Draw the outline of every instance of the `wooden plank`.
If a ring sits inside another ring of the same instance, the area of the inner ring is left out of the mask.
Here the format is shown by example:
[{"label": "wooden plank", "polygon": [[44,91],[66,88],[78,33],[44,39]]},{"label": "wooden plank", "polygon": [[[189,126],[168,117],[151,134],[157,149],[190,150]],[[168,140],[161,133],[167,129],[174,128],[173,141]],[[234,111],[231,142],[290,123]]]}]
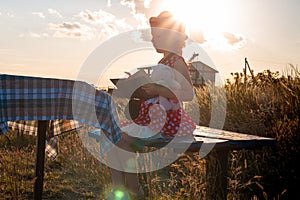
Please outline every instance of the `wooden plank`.
[{"label": "wooden plank", "polygon": [[37,145],[36,160],[36,166],[35,175],[36,177],[34,185],[34,200],[38,200],[42,199],[43,188],[44,168],[45,152],[45,148],[46,134],[48,121],[44,120],[40,120],[42,121],[38,121]]},{"label": "wooden plank", "polygon": [[[203,141],[197,141],[193,139],[189,138],[189,139],[183,137],[181,138],[176,138],[177,141],[173,141],[174,138],[160,138],[151,140],[143,139],[138,139],[134,142],[133,146],[142,148],[146,146],[151,147],[160,147],[158,148],[165,147],[167,144],[169,148],[179,149],[186,148],[188,144],[189,145],[197,146],[201,147]],[[171,142],[173,142],[175,143],[171,143]]]},{"label": "wooden plank", "polygon": [[207,143],[205,144],[216,143],[221,143],[229,141],[227,140],[215,138],[203,137],[199,137],[197,136],[193,138],[195,138],[195,141],[200,142]]},{"label": "wooden plank", "polygon": [[[221,149],[226,148],[228,145],[228,140],[217,139],[198,137],[194,137],[194,141],[188,140],[177,138],[178,141],[171,144],[169,143],[173,140],[165,138],[164,138],[149,140],[139,139],[135,141],[132,145],[132,147],[136,150],[141,150],[145,147],[151,147],[160,148],[164,147],[168,144],[168,148],[172,148],[177,152],[181,152],[183,148],[187,150],[184,151],[191,152],[196,152],[200,150],[203,144],[214,145],[216,146],[213,148]],[[188,149],[187,147],[188,144]]]},{"label": "wooden plank", "polygon": [[[243,149],[241,148],[247,149],[260,148],[268,146],[273,146],[276,144],[276,140],[272,138],[267,138],[263,137],[253,136],[245,134],[234,133],[230,135],[226,135],[231,133],[227,131],[223,132],[223,133],[219,135],[209,133],[205,133],[195,134],[194,141],[186,140],[183,139],[171,144],[169,143],[173,140],[169,138],[162,138],[150,140],[138,139],[133,145],[135,148],[140,149],[144,147],[144,146],[160,148],[169,144],[168,147],[176,149],[180,149],[185,148],[187,144],[191,144],[190,145],[187,151],[193,152],[199,151],[203,144],[214,145],[214,149],[220,150],[229,149],[233,150],[236,149]],[[221,132],[223,131],[217,130]]]},{"label": "wooden plank", "polygon": [[194,132],[194,135],[197,136],[205,137],[210,138],[214,138],[228,140],[238,140],[236,141],[245,140],[275,140],[272,138],[262,137],[254,135],[245,134],[228,131],[210,128],[208,127],[197,126],[197,128]]},{"label": "wooden plank", "polygon": [[232,150],[245,149],[252,149],[256,148],[258,149],[264,147],[270,146],[274,146],[276,144],[276,140],[273,138],[269,138],[252,135],[233,132],[216,129],[211,128],[207,127],[198,126],[194,133],[196,140],[204,141],[204,145],[206,143],[205,141],[211,142],[212,143],[210,144],[215,143],[214,149],[219,150],[224,150],[228,149]]}]

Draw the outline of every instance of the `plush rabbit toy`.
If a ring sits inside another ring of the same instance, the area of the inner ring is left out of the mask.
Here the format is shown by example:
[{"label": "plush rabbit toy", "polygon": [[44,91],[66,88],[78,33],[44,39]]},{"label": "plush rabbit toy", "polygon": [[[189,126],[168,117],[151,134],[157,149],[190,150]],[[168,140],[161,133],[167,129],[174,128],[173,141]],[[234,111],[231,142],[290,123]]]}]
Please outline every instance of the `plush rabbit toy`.
[{"label": "plush rabbit toy", "polygon": [[[153,70],[150,76],[151,82],[156,83],[168,88],[172,91],[177,90],[181,88],[180,84],[175,80],[175,70],[166,65],[160,64],[152,66]],[[157,138],[161,137],[161,134],[157,134],[157,130],[152,130],[150,127],[146,126],[141,126],[135,123],[133,123],[122,127],[122,131],[129,133],[129,134],[133,133],[135,134],[131,136],[147,139],[146,138],[150,139]],[[181,105],[179,101],[175,100],[173,100],[163,97],[160,96],[158,97],[151,98],[145,101],[149,103],[154,102],[159,101],[161,106],[163,106],[166,111],[171,110],[175,110],[179,109]]]},{"label": "plush rabbit toy", "polygon": [[[153,82],[161,85],[168,88],[172,91],[177,90],[181,88],[180,84],[175,80],[175,70],[166,65],[162,64],[159,64],[152,67],[153,70],[150,77]],[[159,97],[160,104],[167,110],[176,110],[180,107],[180,103],[176,100],[166,99],[168,98],[163,97]]]}]

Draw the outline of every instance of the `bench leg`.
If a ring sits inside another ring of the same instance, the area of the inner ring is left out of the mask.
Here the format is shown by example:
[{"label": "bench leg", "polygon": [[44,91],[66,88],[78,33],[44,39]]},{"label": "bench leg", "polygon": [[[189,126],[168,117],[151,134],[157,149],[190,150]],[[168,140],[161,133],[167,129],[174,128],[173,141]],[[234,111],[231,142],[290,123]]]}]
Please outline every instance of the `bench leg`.
[{"label": "bench leg", "polygon": [[45,149],[46,133],[48,121],[40,120],[42,121],[38,121],[38,128],[37,143],[36,162],[35,176],[36,178],[34,185],[34,200],[40,200],[42,199],[43,187],[44,169]]},{"label": "bench leg", "polygon": [[213,151],[209,153],[206,159],[206,171],[207,193],[206,191],[207,198],[205,199],[209,200],[213,199],[214,200],[226,200],[227,196],[227,192],[228,164],[228,159],[229,151],[227,150],[222,150],[220,151]]}]

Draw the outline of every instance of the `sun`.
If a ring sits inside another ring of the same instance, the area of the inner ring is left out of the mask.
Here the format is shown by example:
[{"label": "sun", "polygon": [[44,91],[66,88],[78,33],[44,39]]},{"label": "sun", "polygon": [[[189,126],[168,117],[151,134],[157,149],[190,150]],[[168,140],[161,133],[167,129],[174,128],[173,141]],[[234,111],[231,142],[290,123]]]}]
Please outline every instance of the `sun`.
[{"label": "sun", "polygon": [[216,33],[227,30],[227,26],[231,19],[229,18],[230,16],[231,3],[227,0],[165,0],[161,6],[162,9],[170,11],[174,16],[176,18],[181,21],[186,25],[187,31],[197,29],[216,34]]}]

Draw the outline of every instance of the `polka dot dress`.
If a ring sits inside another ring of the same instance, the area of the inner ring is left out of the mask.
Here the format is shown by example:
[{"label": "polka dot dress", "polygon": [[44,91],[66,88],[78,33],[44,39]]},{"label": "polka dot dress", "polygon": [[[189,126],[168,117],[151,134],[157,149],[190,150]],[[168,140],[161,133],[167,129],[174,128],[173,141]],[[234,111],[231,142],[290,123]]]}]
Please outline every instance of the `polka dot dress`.
[{"label": "polka dot dress", "polygon": [[[135,120],[131,121],[126,121],[121,123],[121,127],[128,126],[133,123],[135,123],[141,126],[147,126],[155,132],[159,132],[163,135],[168,136],[192,136],[193,132],[196,127],[196,125],[189,115],[184,111],[182,107],[176,110],[165,110],[163,106],[159,104],[159,98],[153,98],[145,101],[141,104],[140,111],[138,116]],[[173,54],[163,61],[162,59],[159,63],[167,65],[172,68],[174,67],[174,63],[178,60],[183,58],[175,54]]]}]

